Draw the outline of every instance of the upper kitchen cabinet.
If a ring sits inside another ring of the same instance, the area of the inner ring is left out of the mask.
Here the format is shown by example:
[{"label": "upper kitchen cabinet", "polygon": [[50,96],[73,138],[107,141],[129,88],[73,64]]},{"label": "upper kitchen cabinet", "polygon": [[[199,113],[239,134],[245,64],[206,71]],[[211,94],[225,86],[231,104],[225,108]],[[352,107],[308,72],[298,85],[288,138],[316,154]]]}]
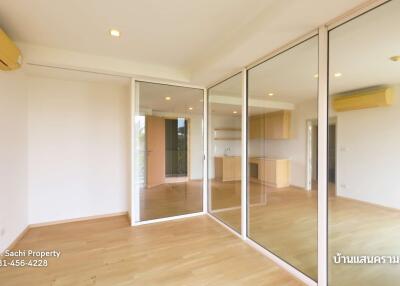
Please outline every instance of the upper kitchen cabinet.
[{"label": "upper kitchen cabinet", "polygon": [[249,122],[249,138],[252,139],[290,139],[291,121],[291,111],[281,110],[283,111],[279,111],[267,113],[264,114],[251,116]]},{"label": "upper kitchen cabinet", "polygon": [[249,138],[252,139],[260,139],[264,138],[265,122],[265,115],[263,114],[259,114],[261,115],[256,115],[249,117]]},{"label": "upper kitchen cabinet", "polygon": [[265,136],[265,139],[290,139],[291,119],[291,111],[281,110],[283,111],[278,111],[265,114],[265,119],[264,124],[265,128],[264,132]]}]

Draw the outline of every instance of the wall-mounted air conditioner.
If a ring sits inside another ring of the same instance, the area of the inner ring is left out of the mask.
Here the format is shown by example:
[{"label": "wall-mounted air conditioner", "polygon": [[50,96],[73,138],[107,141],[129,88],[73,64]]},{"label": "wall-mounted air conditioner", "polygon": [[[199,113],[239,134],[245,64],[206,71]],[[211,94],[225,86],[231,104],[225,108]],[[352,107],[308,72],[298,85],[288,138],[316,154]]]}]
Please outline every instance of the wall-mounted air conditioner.
[{"label": "wall-mounted air conditioner", "polygon": [[0,70],[8,71],[16,69],[20,67],[21,65],[22,59],[20,50],[17,47],[2,29],[0,27]]},{"label": "wall-mounted air conditioner", "polygon": [[338,112],[370,108],[389,106],[393,104],[393,100],[394,96],[393,93],[393,89],[388,87],[381,87],[377,88],[366,89],[340,94],[333,98],[333,104],[334,110]]}]

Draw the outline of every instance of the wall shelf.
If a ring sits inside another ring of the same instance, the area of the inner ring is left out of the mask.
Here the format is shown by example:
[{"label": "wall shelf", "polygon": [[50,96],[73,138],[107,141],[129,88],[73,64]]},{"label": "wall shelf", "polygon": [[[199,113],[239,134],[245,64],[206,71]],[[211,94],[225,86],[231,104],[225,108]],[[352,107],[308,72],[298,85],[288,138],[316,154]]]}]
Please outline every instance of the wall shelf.
[{"label": "wall shelf", "polygon": [[241,138],[239,137],[215,137],[214,140],[241,140]]}]

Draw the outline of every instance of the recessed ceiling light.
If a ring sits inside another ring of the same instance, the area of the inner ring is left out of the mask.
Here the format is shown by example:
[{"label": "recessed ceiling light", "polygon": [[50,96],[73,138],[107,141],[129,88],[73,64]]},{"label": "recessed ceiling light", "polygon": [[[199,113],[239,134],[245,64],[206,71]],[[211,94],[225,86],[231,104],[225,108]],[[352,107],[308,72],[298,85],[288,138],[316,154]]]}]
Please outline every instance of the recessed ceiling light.
[{"label": "recessed ceiling light", "polygon": [[167,97],[169,96],[165,97],[165,100],[169,101],[170,99],[171,101],[171,97]]},{"label": "recessed ceiling light", "polygon": [[270,92],[269,94],[268,92],[268,96],[272,97],[273,95],[274,97],[274,93]]},{"label": "recessed ceiling light", "polygon": [[233,114],[237,114],[237,111],[233,111]]},{"label": "recessed ceiling light", "polygon": [[335,72],[337,73],[334,73],[334,77],[341,77],[342,75],[343,74],[339,72]]},{"label": "recessed ceiling light", "polygon": [[110,35],[114,37],[120,37],[120,31],[115,29],[111,29],[110,31]]},{"label": "recessed ceiling light", "polygon": [[314,78],[318,78],[320,76],[318,74],[314,74]]},{"label": "recessed ceiling light", "polygon": [[190,107],[187,109],[192,110],[193,110],[193,107]]},{"label": "recessed ceiling light", "polygon": [[399,62],[400,60],[400,55],[398,55],[390,57],[390,60],[397,62]]}]

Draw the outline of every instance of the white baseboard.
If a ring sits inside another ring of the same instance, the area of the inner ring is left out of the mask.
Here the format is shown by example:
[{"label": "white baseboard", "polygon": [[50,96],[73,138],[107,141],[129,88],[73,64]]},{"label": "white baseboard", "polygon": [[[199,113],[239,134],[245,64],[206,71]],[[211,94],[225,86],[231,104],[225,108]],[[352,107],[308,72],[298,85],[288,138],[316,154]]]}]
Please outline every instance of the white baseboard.
[{"label": "white baseboard", "polygon": [[30,224],[29,227],[29,228],[33,228],[45,226],[60,224],[75,222],[82,221],[97,219],[111,217],[117,216],[128,215],[128,211],[126,211],[122,212],[110,213],[108,214],[98,215],[82,217],[70,219],[61,220],[51,221],[47,222]]},{"label": "white baseboard", "polygon": [[29,229],[34,228],[42,227],[52,225],[53,225],[76,222],[90,220],[105,218],[119,216],[125,215],[129,215],[127,211],[123,211],[125,212],[120,212],[101,215],[90,216],[71,219],[53,221],[41,223],[27,225],[25,228],[12,242],[4,251],[0,253],[0,256],[2,256],[6,250],[10,250],[14,248],[17,243],[23,238]]},{"label": "white baseboard", "polygon": [[22,238],[27,232],[29,229],[30,227],[28,226],[30,225],[26,226],[24,230],[18,235],[4,251],[0,253],[0,257],[3,256],[3,255],[6,250],[10,250],[15,247],[15,246]]}]

